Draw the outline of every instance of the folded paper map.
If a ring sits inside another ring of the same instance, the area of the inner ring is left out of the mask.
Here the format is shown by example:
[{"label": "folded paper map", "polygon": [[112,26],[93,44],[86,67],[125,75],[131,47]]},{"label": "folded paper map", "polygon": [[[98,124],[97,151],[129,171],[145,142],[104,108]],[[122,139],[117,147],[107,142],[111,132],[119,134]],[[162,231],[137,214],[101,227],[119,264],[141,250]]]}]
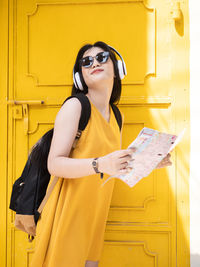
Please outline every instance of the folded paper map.
[{"label": "folded paper map", "polygon": [[178,135],[179,136],[160,132],[153,129],[148,128],[144,127],[141,131],[137,137],[127,148],[135,147],[136,151],[132,153],[132,159],[127,167],[132,167],[131,172],[117,176],[113,175],[107,178],[107,179],[101,186],[108,182],[111,178],[118,178],[124,182],[130,187],[132,187],[136,184],[143,178],[149,175],[169,152],[173,150],[175,146],[179,143],[185,131],[185,129]]}]

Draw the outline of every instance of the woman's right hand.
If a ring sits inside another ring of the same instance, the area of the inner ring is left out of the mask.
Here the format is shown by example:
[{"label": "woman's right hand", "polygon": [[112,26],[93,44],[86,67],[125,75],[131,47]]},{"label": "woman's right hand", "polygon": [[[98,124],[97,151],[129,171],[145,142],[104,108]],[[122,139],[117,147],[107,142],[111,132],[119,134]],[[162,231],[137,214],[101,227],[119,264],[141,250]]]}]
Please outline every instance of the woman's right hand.
[{"label": "woman's right hand", "polygon": [[130,172],[131,168],[129,167],[127,168],[129,161],[131,161],[132,157],[131,158],[132,153],[136,151],[136,148],[132,148],[134,147],[122,150],[117,150],[113,152],[102,157],[99,157],[98,162],[98,168],[100,172],[109,174],[110,175],[121,175]]}]

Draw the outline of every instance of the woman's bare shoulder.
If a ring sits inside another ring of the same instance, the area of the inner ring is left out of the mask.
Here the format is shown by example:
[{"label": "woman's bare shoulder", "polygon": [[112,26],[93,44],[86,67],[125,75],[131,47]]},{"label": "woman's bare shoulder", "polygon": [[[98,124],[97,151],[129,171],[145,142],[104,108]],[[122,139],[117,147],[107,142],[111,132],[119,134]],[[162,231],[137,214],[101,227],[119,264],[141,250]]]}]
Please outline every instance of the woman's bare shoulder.
[{"label": "woman's bare shoulder", "polygon": [[61,118],[66,119],[64,118],[69,118],[69,117],[74,119],[75,117],[78,121],[80,117],[79,116],[81,113],[81,109],[82,109],[80,101],[75,97],[68,99],[61,107],[57,114],[56,119],[56,120]]}]

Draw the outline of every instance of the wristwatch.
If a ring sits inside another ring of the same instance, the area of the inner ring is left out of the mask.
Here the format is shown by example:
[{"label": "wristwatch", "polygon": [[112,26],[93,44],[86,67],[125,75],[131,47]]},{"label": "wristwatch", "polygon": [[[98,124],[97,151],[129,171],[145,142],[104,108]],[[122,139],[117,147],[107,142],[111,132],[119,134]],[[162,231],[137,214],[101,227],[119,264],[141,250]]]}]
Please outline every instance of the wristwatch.
[{"label": "wristwatch", "polygon": [[97,162],[98,158],[99,157],[95,158],[94,158],[92,162],[92,165],[96,173],[100,173],[101,179],[103,178],[103,173],[101,173],[98,169],[98,160]]}]

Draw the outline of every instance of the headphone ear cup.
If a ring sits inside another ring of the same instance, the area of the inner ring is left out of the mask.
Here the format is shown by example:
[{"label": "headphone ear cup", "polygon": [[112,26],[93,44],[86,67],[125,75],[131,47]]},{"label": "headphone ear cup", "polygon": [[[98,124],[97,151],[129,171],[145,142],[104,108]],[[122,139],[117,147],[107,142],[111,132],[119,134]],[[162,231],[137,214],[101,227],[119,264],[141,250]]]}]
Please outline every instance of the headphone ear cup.
[{"label": "headphone ear cup", "polygon": [[123,67],[122,63],[123,64],[121,60],[117,60],[117,64],[119,76],[121,80],[123,79],[125,75],[124,74]]},{"label": "headphone ear cup", "polygon": [[84,90],[83,86],[81,82],[79,73],[77,72],[76,71],[74,78],[75,81],[74,82],[76,88],[82,90]]}]

